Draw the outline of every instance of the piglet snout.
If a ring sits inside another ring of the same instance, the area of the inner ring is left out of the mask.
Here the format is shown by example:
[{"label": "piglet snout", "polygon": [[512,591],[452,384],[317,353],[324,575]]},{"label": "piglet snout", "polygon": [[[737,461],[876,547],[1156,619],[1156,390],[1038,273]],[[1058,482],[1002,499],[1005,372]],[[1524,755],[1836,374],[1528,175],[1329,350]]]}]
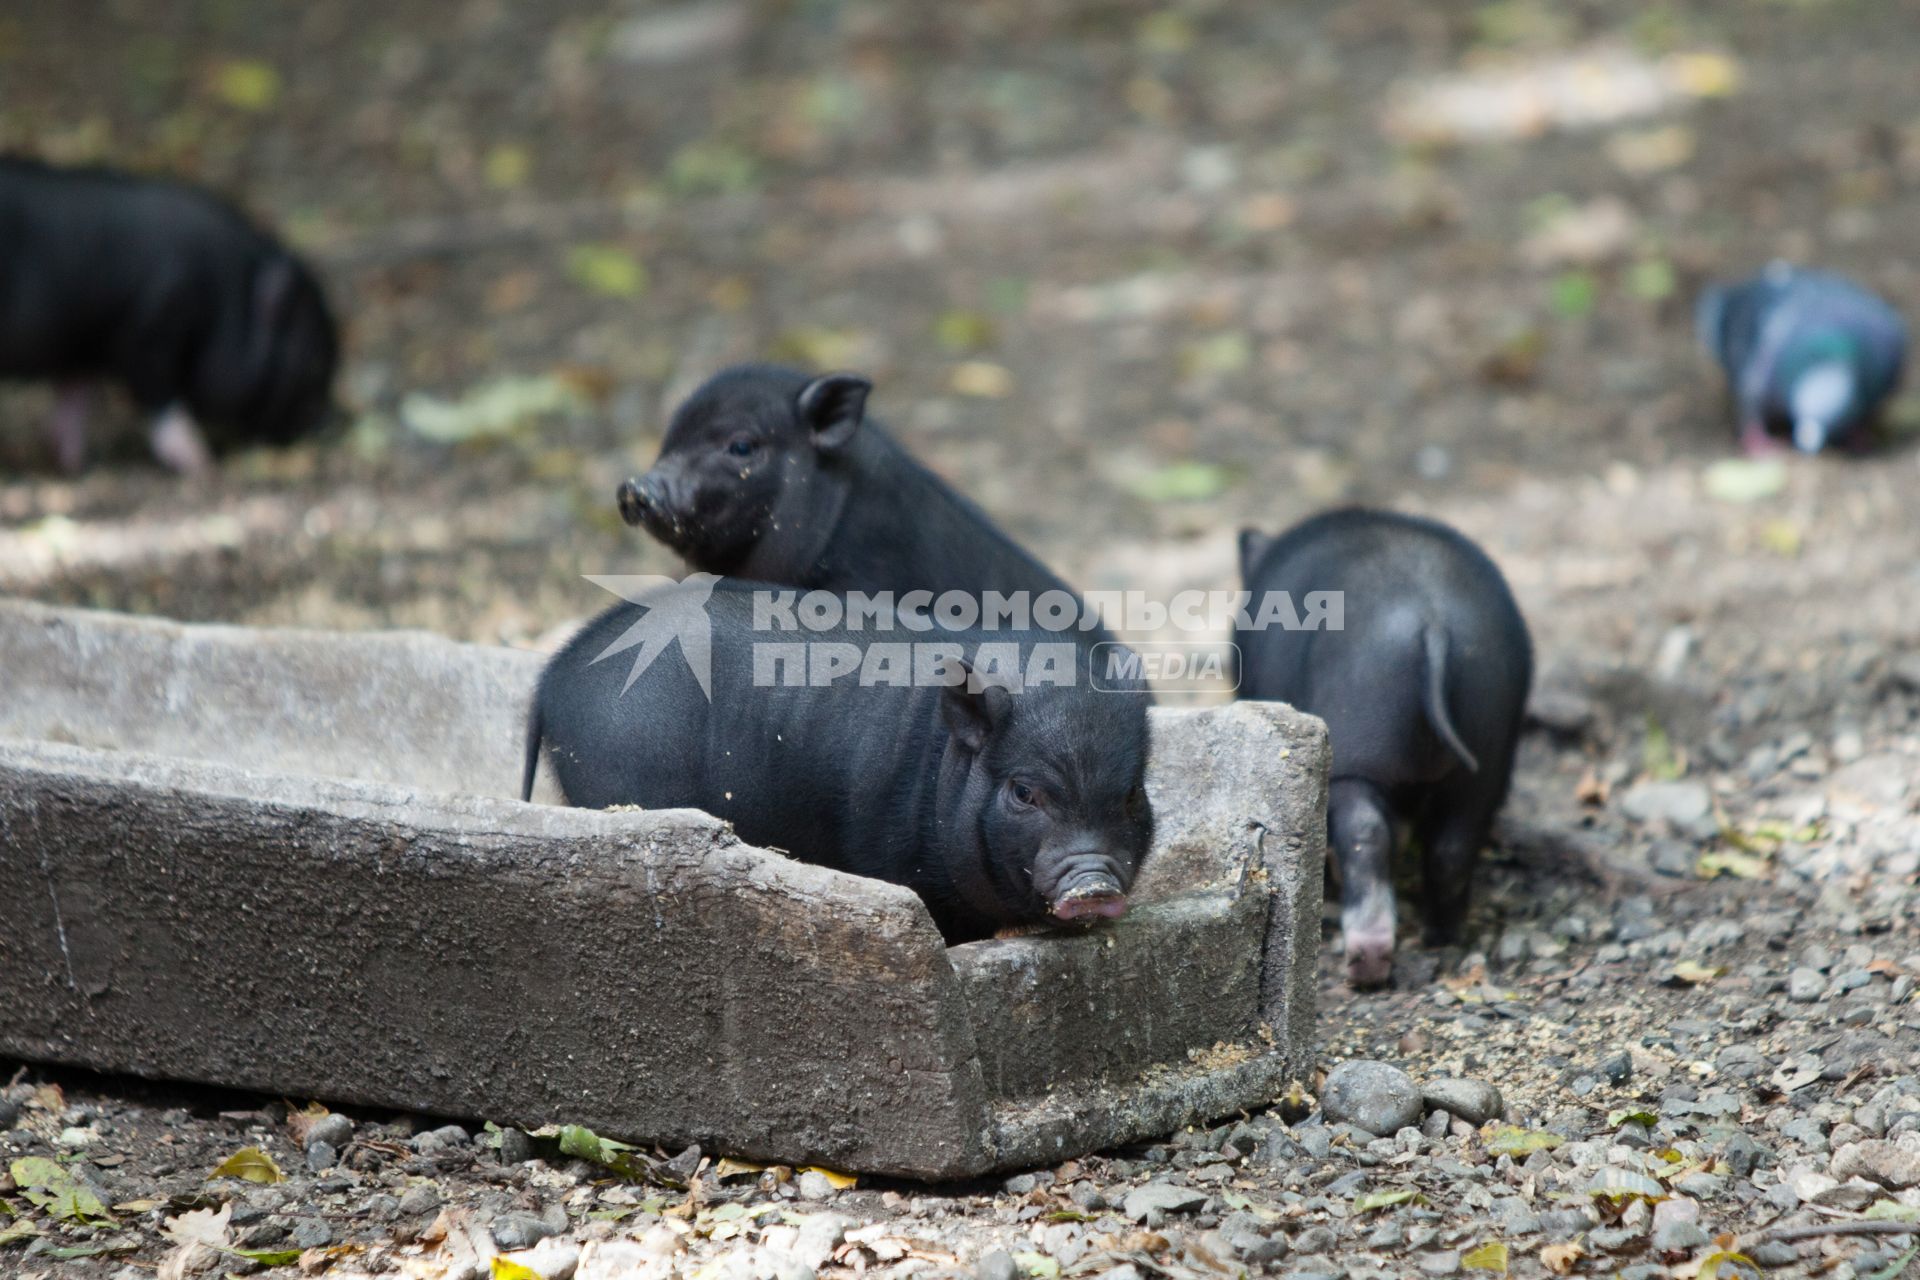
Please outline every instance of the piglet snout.
[{"label": "piglet snout", "polygon": [[640,526],[658,505],[658,496],[652,492],[648,477],[627,479],[617,490],[617,505],[623,520],[631,526]]},{"label": "piglet snout", "polygon": [[1103,866],[1071,870],[1061,877],[1049,900],[1049,911],[1056,919],[1064,921],[1087,921],[1099,919],[1118,919],[1126,913],[1128,906],[1125,889],[1113,871]]},{"label": "piglet snout", "polygon": [[1349,985],[1357,989],[1383,986],[1390,982],[1395,938],[1392,920],[1389,916],[1385,921],[1375,920],[1359,924],[1348,923],[1343,931]]}]

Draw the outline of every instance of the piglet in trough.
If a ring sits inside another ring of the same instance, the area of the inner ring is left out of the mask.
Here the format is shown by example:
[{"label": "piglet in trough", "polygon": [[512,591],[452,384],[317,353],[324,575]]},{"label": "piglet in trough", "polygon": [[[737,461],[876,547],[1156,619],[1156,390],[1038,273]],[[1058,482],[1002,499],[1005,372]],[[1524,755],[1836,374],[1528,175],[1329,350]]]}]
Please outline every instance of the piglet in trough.
[{"label": "piglet in trough", "polygon": [[730,822],[742,839],[818,864],[911,887],[950,943],[976,940],[1014,926],[1118,917],[1153,838],[1154,818],[1144,787],[1148,739],[1145,689],[1091,686],[1085,650],[1069,636],[1035,631],[952,632],[908,627],[774,631],[764,625],[766,591],[740,582],[697,576],[596,617],[552,659],[541,677],[529,722],[523,797],[530,797],[543,743],[564,797],[578,807],[698,808]]},{"label": "piglet in trough", "polygon": [[1066,584],[998,528],[982,510],[913,458],[864,412],[871,382],[846,372],[816,376],[774,366],[744,365],[724,370],[703,384],[674,414],[657,461],[647,473],[622,485],[617,498],[625,521],[644,528],[700,571],[828,591],[1013,593],[1068,592]]},{"label": "piglet in trough", "polygon": [[22,158],[0,158],[0,378],[55,380],[64,386],[49,429],[58,462],[73,471],[84,463],[87,381],[121,382],[150,421],[151,448],[160,460],[179,471],[204,471],[214,450],[251,442],[285,444],[318,428],[328,415],[340,347],[334,321],[317,280],[297,257],[230,205],[191,185],[98,169],[64,169]]},{"label": "piglet in trough", "polygon": [[1464,922],[1475,861],[1506,794],[1532,673],[1531,643],[1525,624],[1500,571],[1478,547],[1447,526],[1416,517],[1355,509],[1316,515],[1275,538],[1243,530],[1240,545],[1243,578],[1256,606],[1267,592],[1285,592],[1296,602],[1312,591],[1342,593],[1340,625],[1314,629],[1236,629],[1243,698],[1283,700],[1326,721],[1333,747],[1328,796],[1328,844],[1340,880],[1343,931],[1349,978],[1356,987],[1388,982],[1395,939],[1395,911],[1390,864],[1398,832],[1410,827],[1422,850],[1424,936],[1434,945],[1455,942]]}]

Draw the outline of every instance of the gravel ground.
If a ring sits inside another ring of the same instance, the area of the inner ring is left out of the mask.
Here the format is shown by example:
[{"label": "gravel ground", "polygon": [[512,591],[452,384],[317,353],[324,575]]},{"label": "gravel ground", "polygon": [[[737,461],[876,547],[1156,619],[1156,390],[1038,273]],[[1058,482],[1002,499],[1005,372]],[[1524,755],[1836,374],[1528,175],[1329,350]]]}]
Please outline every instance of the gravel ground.
[{"label": "gravel ground", "polygon": [[[1920,506],[1920,458],[1904,438],[1870,458],[1796,462],[1756,493],[1728,493],[1722,406],[1688,336],[1685,299],[1698,280],[1785,253],[1849,269],[1901,299],[1915,297],[1920,115],[1910,87],[1920,31],[1896,2],[1422,5],[1321,0],[1281,6],[712,4],[665,12],[594,2],[422,9],[345,1],[316,7],[185,4],[150,22],[132,6],[31,6],[0,17],[0,144],[170,167],[243,191],[317,254],[351,323],[349,386],[362,414],[344,439],[230,461],[209,484],[185,487],[145,467],[131,443],[77,481],[44,473],[38,391],[0,394],[0,589],[41,599],[259,624],[426,627],[476,641],[534,645],[599,604],[580,573],[670,568],[612,515],[612,487],[653,451],[664,405],[722,361],[766,354],[875,372],[877,408],[910,444],[1074,580],[1101,589],[1232,586],[1234,529],[1358,498],[1441,516],[1481,541],[1513,579],[1542,669],[1512,802],[1483,865],[1468,951],[1405,950],[1390,991],[1346,990],[1331,929],[1323,965],[1320,1069],[1267,1111],[993,1184],[933,1189],[727,1165],[719,1152],[629,1152],[628,1178],[536,1136],[399,1116],[0,1064],[0,1275],[54,1279],[241,1274],[525,1275],[487,1261],[500,1252],[540,1276],[1069,1275],[1896,1275],[1913,1261],[1920,1201]],[[1415,136],[1386,108],[1437,77],[1606,46],[1693,87],[1637,118],[1462,143]],[[503,387],[566,406],[475,428]],[[419,393],[460,408],[465,440],[428,439]],[[283,1182],[209,1176],[245,1149],[270,1157]]]}]

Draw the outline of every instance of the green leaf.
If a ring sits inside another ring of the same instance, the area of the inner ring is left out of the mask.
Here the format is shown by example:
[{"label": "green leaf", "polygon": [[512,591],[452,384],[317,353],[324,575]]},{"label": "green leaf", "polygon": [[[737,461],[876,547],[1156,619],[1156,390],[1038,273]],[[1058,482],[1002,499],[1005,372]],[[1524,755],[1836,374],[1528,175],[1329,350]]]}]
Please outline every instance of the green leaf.
[{"label": "green leaf", "polygon": [[46,1250],[42,1256],[50,1257],[59,1260],[73,1260],[136,1252],[140,1246],[137,1240],[116,1240],[100,1244],[59,1247]]},{"label": "green leaf", "polygon": [[1524,1157],[1538,1151],[1551,1151],[1562,1145],[1565,1140],[1561,1135],[1544,1130],[1531,1130],[1510,1126],[1503,1126],[1486,1140],[1486,1149],[1490,1154]]},{"label": "green leaf", "polygon": [[758,163],[751,154],[732,144],[715,140],[705,140],[690,144],[676,153],[669,162],[666,175],[667,186],[677,195],[686,196],[735,194],[750,189],[758,179]]},{"label": "green leaf", "polygon": [[1640,1109],[1627,1108],[1614,1110],[1609,1113],[1607,1124],[1609,1128],[1617,1128],[1621,1125],[1630,1121],[1639,1123],[1650,1128],[1657,1123],[1658,1117],[1656,1112]]},{"label": "green leaf", "polygon": [[645,268],[631,252],[619,246],[604,244],[579,244],[569,249],[567,257],[567,273],[575,283],[591,292],[610,297],[626,299],[636,297],[643,293],[648,282]]},{"label": "green leaf", "polygon": [[401,403],[401,417],[409,429],[433,443],[450,444],[509,436],[541,418],[578,405],[579,397],[573,386],[559,376],[506,376],[498,377],[471,389],[460,400],[449,400],[419,392],[408,394]]},{"label": "green leaf", "polygon": [[1629,291],[1636,297],[1649,301],[1660,301],[1672,295],[1676,287],[1676,278],[1672,265],[1664,259],[1650,259],[1636,263],[1629,271],[1627,281]]},{"label": "green leaf", "polygon": [[1639,1199],[1654,1202],[1665,1199],[1668,1193],[1658,1180],[1629,1169],[1611,1167],[1600,1170],[1586,1190],[1591,1197],[1608,1199],[1618,1203]]},{"label": "green leaf", "polygon": [[1015,1254],[1013,1260],[1025,1275],[1048,1280],[1059,1275],[1060,1265],[1057,1260],[1042,1253],[1029,1251]]},{"label": "green leaf", "polygon": [[1232,374],[1241,372],[1250,365],[1253,355],[1253,345],[1249,333],[1231,329],[1190,344],[1181,353],[1179,364],[1182,377]]},{"label": "green leaf", "polygon": [[957,309],[946,312],[936,321],[935,338],[944,347],[956,354],[966,354],[992,345],[996,336],[994,324],[988,317],[978,312]]},{"label": "green leaf", "polygon": [[279,94],[281,85],[279,73],[273,66],[257,60],[235,59],[220,63],[214,70],[211,84],[215,95],[230,106],[249,111],[262,111],[272,106]]},{"label": "green leaf", "polygon": [[1747,1267],[1758,1273],[1759,1267],[1751,1258],[1741,1253],[1730,1251],[1721,1251],[1710,1255],[1703,1260],[1698,1276],[1698,1280],[1716,1280],[1723,1266],[1730,1264]]},{"label": "green leaf", "polygon": [[271,1250],[230,1249],[226,1251],[265,1267],[275,1267],[292,1265],[298,1262],[303,1251],[299,1249]]},{"label": "green leaf", "polygon": [[1597,282],[1591,274],[1581,271],[1572,271],[1556,277],[1549,287],[1549,300],[1554,311],[1564,317],[1575,318],[1591,313],[1596,303],[1598,290]]},{"label": "green leaf", "polygon": [[1228,487],[1234,477],[1230,470],[1217,464],[1188,460],[1169,464],[1134,479],[1129,486],[1134,494],[1145,501],[1156,503],[1205,500],[1216,496]]},{"label": "green leaf", "polygon": [[561,1152],[599,1165],[632,1180],[652,1180],[679,1186],[673,1179],[663,1176],[644,1156],[636,1154],[633,1146],[608,1138],[603,1138],[584,1126],[566,1125],[558,1128],[555,1132]]},{"label": "green leaf", "polygon": [[1461,1265],[1464,1270],[1488,1271],[1504,1275],[1508,1270],[1508,1248],[1505,1243],[1497,1240],[1486,1242],[1461,1256]]},{"label": "green leaf", "polygon": [[1722,502],[1738,504],[1750,504],[1779,494],[1786,486],[1788,475],[1786,463],[1778,458],[1723,458],[1708,466],[1703,474],[1703,487],[1708,496]]},{"label": "green leaf", "polygon": [[1660,781],[1671,781],[1683,776],[1685,769],[1665,730],[1653,716],[1649,715],[1646,720],[1645,736],[1642,749],[1642,768],[1649,778]]},{"label": "green leaf", "polygon": [[490,186],[503,191],[523,186],[531,170],[532,154],[526,147],[513,143],[500,143],[491,148],[486,155],[483,166],[485,177]]},{"label": "green leaf", "polygon": [[25,1199],[44,1210],[56,1220],[88,1224],[109,1224],[116,1222],[107,1206],[67,1168],[46,1157],[25,1157],[11,1162],[10,1173]]},{"label": "green leaf", "polygon": [[286,1176],[267,1153],[256,1147],[244,1147],[230,1156],[214,1169],[207,1179],[233,1178],[259,1184],[268,1185],[283,1182]]},{"label": "green leaf", "polygon": [[1413,1188],[1398,1188],[1370,1192],[1357,1196],[1353,1203],[1352,1212],[1357,1215],[1414,1200],[1420,1194]]},{"label": "green leaf", "polygon": [[39,1234],[39,1229],[32,1221],[22,1218],[5,1227],[0,1229],[0,1247],[34,1237]]},{"label": "green leaf", "polygon": [[1884,1267],[1869,1274],[1865,1280],[1899,1280],[1916,1257],[1920,1255],[1920,1244],[1911,1247],[1902,1255]]},{"label": "green leaf", "polygon": [[1907,1205],[1891,1199],[1883,1199],[1876,1202],[1863,1212],[1862,1217],[1868,1220],[1904,1222],[1920,1222],[1920,1207]]}]

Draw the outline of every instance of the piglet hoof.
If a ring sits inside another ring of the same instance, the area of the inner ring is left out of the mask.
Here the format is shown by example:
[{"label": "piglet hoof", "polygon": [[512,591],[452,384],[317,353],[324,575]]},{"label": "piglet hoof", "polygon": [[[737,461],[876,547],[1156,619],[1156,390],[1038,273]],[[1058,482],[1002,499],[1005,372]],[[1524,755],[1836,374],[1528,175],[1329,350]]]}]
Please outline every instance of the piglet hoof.
[{"label": "piglet hoof", "polygon": [[1356,989],[1371,989],[1388,985],[1392,976],[1393,946],[1391,937],[1385,939],[1371,938],[1348,938],[1346,946],[1347,974],[1349,985]]},{"label": "piglet hoof", "polygon": [[1743,424],[1740,434],[1740,443],[1745,454],[1751,458],[1760,459],[1781,457],[1791,452],[1789,446],[1770,434],[1762,422],[1754,421]]},{"label": "piglet hoof", "polygon": [[630,478],[620,486],[617,492],[617,505],[622,518],[629,526],[639,526],[643,521],[648,505],[644,494],[638,482]]}]

